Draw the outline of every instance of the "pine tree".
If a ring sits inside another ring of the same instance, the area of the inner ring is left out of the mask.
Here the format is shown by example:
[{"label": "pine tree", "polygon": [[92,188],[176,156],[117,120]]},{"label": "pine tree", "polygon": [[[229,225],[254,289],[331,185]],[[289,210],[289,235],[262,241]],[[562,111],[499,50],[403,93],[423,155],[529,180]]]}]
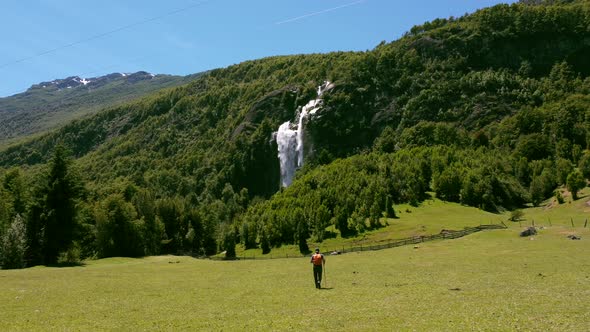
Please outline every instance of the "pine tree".
[{"label": "pine tree", "polygon": [[225,235],[223,241],[223,249],[225,249],[225,259],[235,259],[236,257],[235,244],[236,246],[235,235],[234,231],[228,231]]},{"label": "pine tree", "polygon": [[42,207],[43,211],[41,216],[43,251],[43,259],[45,264],[53,264],[57,263],[57,259],[60,252],[66,251],[72,244],[76,230],[76,204],[81,192],[81,186],[76,177],[71,170],[71,161],[68,157],[67,152],[64,146],[58,145],[55,150],[53,157],[50,163],[50,167],[46,185],[41,191],[43,203]]},{"label": "pine tree", "polygon": [[13,217],[18,214],[23,215],[25,214],[28,197],[26,187],[25,179],[22,171],[18,168],[13,168],[6,173],[4,177],[2,185],[3,185],[4,189],[8,191],[12,197]]},{"label": "pine tree", "polygon": [[203,232],[203,250],[205,255],[210,256],[216,254],[217,250],[216,231],[216,226],[212,220],[205,220]]},{"label": "pine tree", "polygon": [[265,230],[262,230],[260,237],[260,246],[262,250],[262,254],[266,254],[270,253],[271,249],[269,240]]},{"label": "pine tree", "polygon": [[26,220],[26,232],[27,246],[26,255],[27,265],[31,266],[41,264],[43,263],[43,247],[42,230],[43,232],[42,220],[43,212],[42,201],[37,196],[30,208]]},{"label": "pine tree", "polygon": [[300,253],[306,255],[310,253],[309,247],[307,243],[307,239],[309,235],[308,233],[309,233],[307,225],[304,220],[299,220],[297,224],[297,237],[299,248]]}]

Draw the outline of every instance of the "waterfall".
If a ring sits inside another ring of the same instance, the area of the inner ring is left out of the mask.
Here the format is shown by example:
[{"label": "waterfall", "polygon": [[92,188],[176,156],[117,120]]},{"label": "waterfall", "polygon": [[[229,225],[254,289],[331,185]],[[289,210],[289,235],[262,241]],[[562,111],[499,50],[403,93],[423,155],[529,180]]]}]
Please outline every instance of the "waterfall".
[{"label": "waterfall", "polygon": [[304,157],[304,126],[305,120],[308,116],[316,113],[321,106],[322,102],[320,98],[325,90],[333,86],[331,83],[326,81],[324,84],[318,87],[318,97],[310,101],[304,106],[300,110],[297,117],[297,126],[293,129],[290,121],[285,122],[280,126],[276,135],[276,139],[278,147],[278,156],[280,161],[281,183],[283,187],[289,186],[292,182],[296,169],[303,167]]},{"label": "waterfall", "polygon": [[290,122],[288,121],[280,126],[276,135],[276,139],[278,147],[278,152],[280,163],[281,183],[284,188],[291,184],[295,172],[296,156],[297,138],[298,134],[296,130],[290,129]]}]

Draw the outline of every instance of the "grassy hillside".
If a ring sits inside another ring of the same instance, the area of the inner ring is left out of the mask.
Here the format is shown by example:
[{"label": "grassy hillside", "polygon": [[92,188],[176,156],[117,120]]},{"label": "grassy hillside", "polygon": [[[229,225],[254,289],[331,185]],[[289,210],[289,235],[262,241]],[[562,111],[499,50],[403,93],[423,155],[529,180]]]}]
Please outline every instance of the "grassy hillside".
[{"label": "grassy hillside", "polygon": [[519,238],[515,229],[480,233],[459,239],[421,245],[418,249],[408,247],[327,257],[325,290],[317,290],[313,287],[311,268],[307,258],[228,262],[197,260],[186,257],[164,256],[141,259],[108,259],[89,262],[82,267],[50,268],[42,267],[16,271],[0,271],[0,302],[2,306],[0,322],[4,330],[81,329],[124,329],[159,330],[163,329],[252,330],[323,330],[334,329],[351,331],[400,330],[501,330],[586,331],[590,318],[585,307],[590,299],[590,294],[583,285],[588,282],[589,257],[580,253],[589,251],[589,229],[576,229],[584,240],[571,242],[557,227],[544,230],[533,240]]},{"label": "grassy hillside", "polygon": [[[436,198],[427,199],[419,205],[402,204],[396,205],[396,218],[381,219],[383,226],[352,237],[329,236],[321,242],[307,241],[310,248],[320,247],[325,252],[337,251],[354,247],[377,245],[418,236],[426,236],[438,234],[443,230],[461,230],[467,227],[474,227],[487,224],[502,224],[507,226],[515,232],[530,226],[548,228],[555,227],[568,234],[574,234],[576,229],[586,228],[590,229],[590,221],[586,222],[589,218],[590,206],[590,187],[580,191],[580,198],[574,202],[566,190],[565,197],[565,202],[560,204],[553,198],[547,200],[537,207],[530,207],[522,209],[523,215],[518,221],[510,221],[511,212],[493,213],[451,202],[446,202]],[[262,256],[259,248],[246,250],[243,246],[239,246],[236,251],[238,257],[257,257],[261,258],[280,257],[294,257],[301,256],[298,246],[293,244],[273,249],[271,253]],[[333,225],[326,230],[338,235],[338,231]]]},{"label": "grassy hillside", "polygon": [[[532,225],[534,220],[536,226],[548,226],[557,225],[567,227],[571,227],[572,221],[575,227],[583,227],[590,216],[590,190],[587,188],[580,193],[580,200],[572,201],[570,194],[566,192],[565,203],[559,204],[555,198],[548,200],[538,207],[522,210],[525,212],[521,224]],[[590,227],[590,220],[587,225]]]},{"label": "grassy hillside", "polygon": [[[439,234],[443,230],[461,230],[467,227],[474,227],[485,224],[500,224],[507,221],[505,215],[489,213],[476,208],[467,207],[456,203],[442,201],[438,199],[428,199],[418,206],[406,204],[395,205],[397,218],[390,218],[381,220],[384,226],[376,229],[366,231],[358,236],[345,237],[337,236],[332,237],[328,236],[321,242],[307,241],[310,248],[320,247],[324,252],[338,251],[352,247],[368,246],[382,244],[406,238]],[[238,257],[293,257],[302,256],[297,245],[283,245],[279,248],[275,248],[268,255],[261,255],[260,249],[245,249],[241,245],[236,251]],[[332,226],[326,230],[339,236],[336,227]]]}]

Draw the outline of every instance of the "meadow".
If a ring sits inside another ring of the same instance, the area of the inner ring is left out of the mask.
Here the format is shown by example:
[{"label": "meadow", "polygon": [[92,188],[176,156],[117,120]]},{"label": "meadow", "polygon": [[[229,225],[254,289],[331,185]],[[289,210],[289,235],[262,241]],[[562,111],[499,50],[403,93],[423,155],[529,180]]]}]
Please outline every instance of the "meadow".
[{"label": "meadow", "polygon": [[[226,261],[202,260],[189,257],[159,256],[139,259],[115,258],[84,262],[81,267],[38,267],[21,270],[0,270],[0,330],[228,330],[288,330],[399,331],[412,330],[431,331],[458,330],[481,331],[588,331],[590,327],[590,287],[590,231],[581,224],[571,227],[567,214],[576,213],[584,217],[585,199],[548,210],[542,208],[525,210],[525,221],[530,222],[532,216],[540,219],[551,211],[558,209],[551,226],[543,226],[533,238],[521,238],[517,235],[523,226],[511,222],[508,229],[479,232],[459,239],[428,242],[413,246],[332,256],[327,255],[325,289],[317,290],[313,285],[311,266],[307,258]],[[418,216],[429,211],[425,204],[408,215]],[[568,240],[567,235],[576,233],[583,239],[578,241]]]},{"label": "meadow", "polygon": [[[383,227],[367,231],[355,237],[343,238],[339,236],[326,238],[320,243],[308,239],[308,246],[312,250],[318,246],[323,252],[342,251],[353,251],[349,248],[371,247],[371,245],[384,244],[406,238],[438,234],[443,230],[460,230],[466,227],[474,227],[484,224],[500,224],[507,221],[508,214],[494,214],[476,208],[464,206],[456,203],[445,202],[438,199],[429,199],[417,207],[406,204],[400,204],[395,206],[397,218],[382,218],[381,222]],[[278,248],[273,248],[269,254],[262,255],[260,248],[244,250],[242,246],[238,244],[236,251],[238,257],[250,259],[288,257],[298,257],[302,256],[297,245],[283,245]],[[333,225],[326,229],[334,234],[340,235]]]}]

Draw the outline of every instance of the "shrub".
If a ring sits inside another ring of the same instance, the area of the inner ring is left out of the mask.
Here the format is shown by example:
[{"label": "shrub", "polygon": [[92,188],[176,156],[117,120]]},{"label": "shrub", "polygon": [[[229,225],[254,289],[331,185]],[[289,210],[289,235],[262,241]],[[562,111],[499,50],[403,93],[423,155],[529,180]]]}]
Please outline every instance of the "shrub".
[{"label": "shrub", "polygon": [[271,250],[269,240],[267,236],[265,231],[264,230],[261,234],[260,242],[260,246],[262,250],[262,254],[266,254],[270,253]]},{"label": "shrub", "polygon": [[82,252],[80,246],[77,242],[73,242],[75,243],[66,251],[61,253],[60,254],[58,258],[58,263],[61,264],[71,265],[75,264],[79,264],[81,261],[81,254]]},{"label": "shrub", "polygon": [[590,179],[590,153],[586,152],[582,156],[579,161],[579,165],[578,163],[579,168],[582,173],[582,174],[586,179]]},{"label": "shrub", "polygon": [[556,190],[555,195],[556,199],[559,204],[563,204],[564,203],[564,199],[560,191],[558,190]]},{"label": "shrub", "polygon": [[509,220],[515,222],[521,220],[524,215],[524,213],[522,210],[518,209],[517,210],[513,210],[511,213]]},{"label": "shrub", "polygon": [[223,241],[223,248],[225,251],[225,259],[234,259],[236,258],[236,254],[235,247],[236,246],[235,235],[233,231],[228,231],[225,235]]},{"label": "shrub", "polygon": [[0,264],[4,269],[25,268],[25,253],[27,249],[26,232],[26,228],[24,220],[18,214],[4,235],[0,240]]},{"label": "shrub", "polygon": [[577,192],[581,189],[583,189],[586,185],[586,181],[583,176],[580,172],[576,170],[571,173],[567,176],[567,184],[566,182],[567,189],[571,192],[573,200],[577,200],[578,196],[577,197]]}]

